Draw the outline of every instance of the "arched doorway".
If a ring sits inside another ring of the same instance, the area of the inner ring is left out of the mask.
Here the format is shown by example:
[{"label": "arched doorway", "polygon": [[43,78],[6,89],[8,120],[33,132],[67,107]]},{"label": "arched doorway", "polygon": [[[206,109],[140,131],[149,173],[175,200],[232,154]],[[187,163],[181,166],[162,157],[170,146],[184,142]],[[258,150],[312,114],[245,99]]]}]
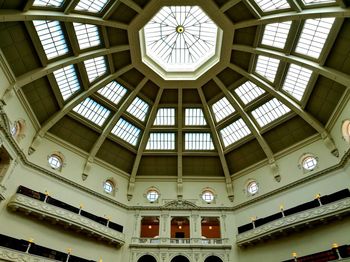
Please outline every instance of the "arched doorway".
[{"label": "arched doorway", "polygon": [[173,262],[191,262],[184,256],[180,255],[175,257],[170,261]]},{"label": "arched doorway", "polygon": [[210,256],[206,258],[204,262],[223,262],[219,257],[215,256]]},{"label": "arched doorway", "polygon": [[145,255],[141,257],[138,259],[138,262],[157,262],[156,260],[153,256],[149,255]]}]

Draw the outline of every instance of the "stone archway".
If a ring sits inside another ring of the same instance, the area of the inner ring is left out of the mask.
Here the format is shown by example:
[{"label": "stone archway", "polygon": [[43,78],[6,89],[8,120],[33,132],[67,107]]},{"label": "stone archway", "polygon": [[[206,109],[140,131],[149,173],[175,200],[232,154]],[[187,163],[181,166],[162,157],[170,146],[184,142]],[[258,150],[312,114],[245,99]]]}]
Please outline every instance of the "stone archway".
[{"label": "stone archway", "polygon": [[189,259],[184,256],[180,255],[179,255],[175,257],[170,261],[173,262],[190,262]]},{"label": "stone archway", "polygon": [[204,262],[223,262],[222,259],[216,256],[212,255],[212,256],[207,257]]},{"label": "stone archway", "polygon": [[157,262],[157,260],[151,255],[145,255],[141,257],[136,261],[139,262]]}]

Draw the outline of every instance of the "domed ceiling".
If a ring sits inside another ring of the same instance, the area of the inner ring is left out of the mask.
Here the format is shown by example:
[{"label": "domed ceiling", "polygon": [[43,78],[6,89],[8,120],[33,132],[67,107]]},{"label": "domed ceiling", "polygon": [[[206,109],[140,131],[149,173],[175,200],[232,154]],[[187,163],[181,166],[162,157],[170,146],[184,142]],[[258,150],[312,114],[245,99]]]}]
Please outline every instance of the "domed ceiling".
[{"label": "domed ceiling", "polygon": [[[228,179],[260,164],[269,164],[274,175],[278,178],[278,157],[316,138],[323,138],[331,151],[335,149],[327,131],[333,120],[338,107],[343,104],[349,83],[350,63],[350,11],[342,1],[324,0],[161,0],[93,0],[31,0],[1,0],[0,47],[16,77],[12,88],[27,105],[28,114],[32,116],[37,132],[32,147],[34,151],[43,136],[75,147],[86,155],[87,167],[97,161],[118,168],[134,180],[138,177],[222,177]],[[155,54],[171,64],[171,69],[149,64],[149,57]],[[197,60],[199,72],[187,65]],[[171,76],[164,74],[159,72],[171,71]]]}]

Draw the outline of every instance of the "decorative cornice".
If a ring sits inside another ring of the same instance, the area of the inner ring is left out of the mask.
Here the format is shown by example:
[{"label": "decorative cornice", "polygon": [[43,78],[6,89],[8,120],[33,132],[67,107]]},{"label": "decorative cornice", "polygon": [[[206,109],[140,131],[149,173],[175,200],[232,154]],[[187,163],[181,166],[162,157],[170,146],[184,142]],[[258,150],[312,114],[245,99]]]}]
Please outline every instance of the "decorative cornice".
[{"label": "decorative cornice", "polygon": [[49,262],[58,261],[56,260],[50,259],[22,252],[6,248],[2,247],[0,247],[0,260],[3,261],[8,261],[27,262]]},{"label": "decorative cornice", "polygon": [[260,241],[261,239],[272,238],[274,235],[281,234],[281,232],[285,231],[311,223],[323,219],[341,215],[350,212],[350,198],[349,198],[318,207],[314,208],[304,211],[285,217],[275,220],[271,222],[248,231],[237,235],[237,239],[236,242],[239,246],[251,244],[254,242]]},{"label": "decorative cornice", "polygon": [[106,226],[72,212],[52,205],[20,194],[16,194],[9,200],[8,207],[15,211],[22,211],[27,214],[33,213],[38,216],[44,218],[48,220],[52,220],[61,224],[65,224],[69,227],[79,228],[81,232],[87,233],[88,235],[95,236],[100,239],[119,246],[125,244],[125,235],[122,233],[112,229]]}]

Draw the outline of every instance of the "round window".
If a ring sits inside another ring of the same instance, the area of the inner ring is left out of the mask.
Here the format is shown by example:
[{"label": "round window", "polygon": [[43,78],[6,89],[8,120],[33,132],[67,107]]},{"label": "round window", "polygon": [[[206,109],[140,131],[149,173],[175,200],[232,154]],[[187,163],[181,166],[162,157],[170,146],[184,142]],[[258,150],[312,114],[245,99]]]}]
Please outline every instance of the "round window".
[{"label": "round window", "polygon": [[147,197],[146,195],[147,199],[151,202],[154,202],[158,199],[159,195],[159,193],[155,190],[151,190],[147,192]]},{"label": "round window", "polygon": [[106,182],[105,180],[103,187],[105,192],[111,194],[113,192],[114,188],[114,184],[109,180],[107,180]]},{"label": "round window", "polygon": [[313,170],[316,166],[317,164],[317,160],[314,156],[310,155],[309,155],[305,157],[302,162],[302,165],[305,170],[309,170],[309,171]]},{"label": "round window", "polygon": [[214,195],[211,191],[207,190],[203,192],[202,197],[203,200],[208,203],[212,202],[214,199]]},{"label": "round window", "polygon": [[253,181],[249,182],[249,183],[247,187],[247,192],[248,190],[249,194],[253,195],[257,193],[259,189],[258,186],[257,182],[256,181]]},{"label": "round window", "polygon": [[54,154],[50,156],[48,160],[49,165],[54,169],[60,169],[62,165],[62,159],[58,156]]},{"label": "round window", "polygon": [[18,129],[18,124],[16,121],[12,126],[10,130],[10,132],[13,137],[17,135]]}]

